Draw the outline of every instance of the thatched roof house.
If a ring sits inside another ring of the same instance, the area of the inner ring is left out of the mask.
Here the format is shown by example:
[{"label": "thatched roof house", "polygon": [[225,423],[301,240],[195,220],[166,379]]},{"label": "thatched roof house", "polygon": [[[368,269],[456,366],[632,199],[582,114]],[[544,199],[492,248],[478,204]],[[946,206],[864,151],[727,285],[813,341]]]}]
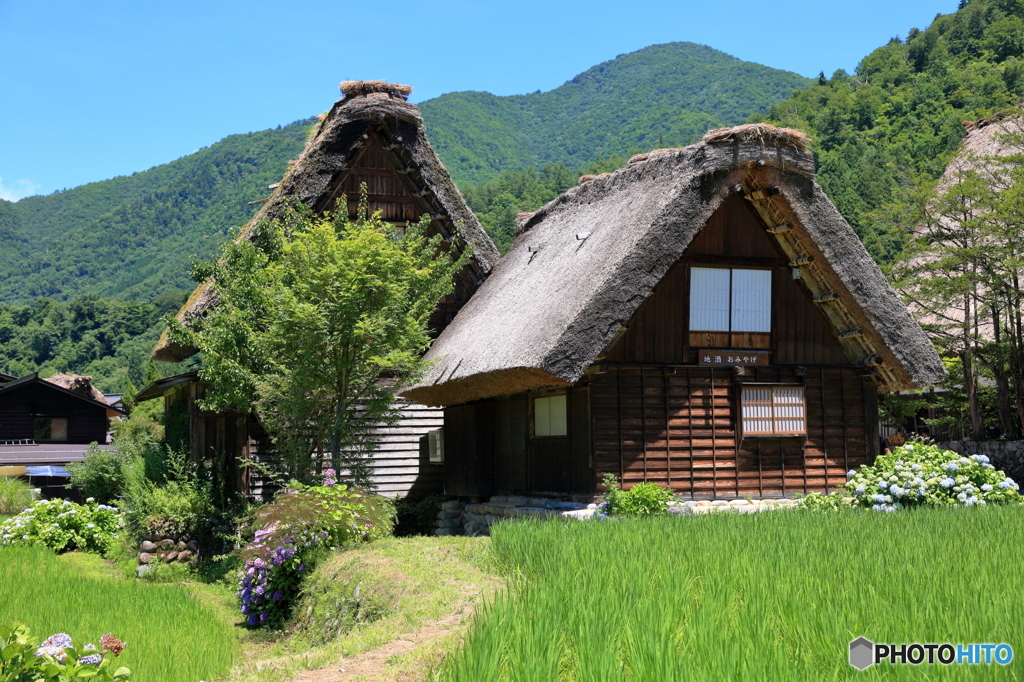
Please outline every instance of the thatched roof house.
[{"label": "thatched roof house", "polygon": [[[441,306],[440,318],[432,322],[440,329],[481,281],[487,277],[498,258],[497,250],[466,203],[430,144],[418,108],[406,101],[412,87],[375,81],[347,81],[342,84],[343,99],[338,100],[308,140],[304,150],[250,222],[243,229],[237,239],[251,239],[256,225],[262,220],[280,218],[285,208],[296,200],[318,212],[344,210],[337,202],[347,196],[349,215],[355,215],[360,184],[367,183],[370,211],[381,210],[383,219],[397,223],[419,220],[424,214],[433,217],[431,232],[439,232],[459,250],[461,244],[471,243],[474,252],[453,300]],[[215,293],[210,283],[203,283],[195,291],[176,316],[182,323],[204,313],[214,302]],[[153,359],[176,362],[195,354],[196,349],[178,347],[165,332],[153,352]]]},{"label": "thatched roof house", "polygon": [[813,159],[802,134],[765,125],[751,125],[710,132],[700,144],[635,156],[623,169],[589,180],[549,203],[521,224],[515,243],[486,282],[429,351],[427,357],[436,361],[426,379],[403,394],[427,405],[451,405],[531,389],[574,384],[601,357],[724,201],[735,195],[746,197],[819,305],[851,365],[874,367],[880,391],[916,388],[941,381],[946,373],[931,343],[907,311],[857,237],[814,180]]},{"label": "thatched roof house", "polygon": [[[454,252],[459,253],[469,244],[472,248],[471,260],[456,277],[454,293],[439,302],[429,323],[434,334],[439,334],[487,277],[498,259],[498,252],[461,195],[430,144],[418,108],[406,101],[412,87],[376,81],[345,81],[341,87],[342,95],[308,140],[305,149],[237,239],[251,239],[260,220],[280,218],[286,207],[297,200],[317,213],[345,211],[352,218],[357,212],[361,184],[366,184],[369,211],[380,211],[383,220],[399,225],[417,221],[427,214],[431,219],[428,235],[440,234]],[[185,410],[189,416],[189,448],[195,458],[213,458],[226,477],[241,490],[254,495],[266,494],[261,481],[236,465],[239,459],[266,461],[273,456],[267,435],[252,416],[240,421],[239,415],[206,413],[197,407],[206,387],[194,372],[151,384],[140,395],[140,399],[164,398],[167,414]],[[427,433],[442,426],[442,411],[403,401],[398,425],[377,432],[378,445],[373,457],[375,483],[382,494],[395,495],[439,490],[443,466],[431,462],[423,441]],[[215,289],[208,281],[197,288],[176,317],[186,325],[216,304]],[[151,356],[157,360],[178,361],[195,354],[196,349],[179,347],[164,333]]]}]

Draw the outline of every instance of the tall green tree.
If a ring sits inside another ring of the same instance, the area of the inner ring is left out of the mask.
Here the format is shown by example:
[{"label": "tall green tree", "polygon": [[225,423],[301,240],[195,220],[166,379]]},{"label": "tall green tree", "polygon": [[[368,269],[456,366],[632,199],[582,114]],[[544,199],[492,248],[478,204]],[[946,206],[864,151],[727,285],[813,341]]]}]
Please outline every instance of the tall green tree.
[{"label": "tall green tree", "polygon": [[401,229],[361,210],[359,219],[350,222],[340,215],[317,217],[304,210],[292,210],[283,220],[260,223],[255,241],[239,240],[226,245],[219,260],[194,272],[201,279],[211,277],[218,302],[207,316],[188,327],[175,323],[171,332],[176,341],[198,347],[203,353],[202,377],[210,386],[203,409],[254,411],[272,437],[286,475],[304,481],[319,473],[324,459],[358,485],[369,484],[368,454],[374,449],[372,430],[399,419],[394,397],[395,388],[419,376],[428,366],[421,356],[430,343],[427,323],[439,300],[453,290],[453,277],[466,263],[468,247],[458,259],[450,256],[450,246],[438,236],[426,237],[429,218]]}]

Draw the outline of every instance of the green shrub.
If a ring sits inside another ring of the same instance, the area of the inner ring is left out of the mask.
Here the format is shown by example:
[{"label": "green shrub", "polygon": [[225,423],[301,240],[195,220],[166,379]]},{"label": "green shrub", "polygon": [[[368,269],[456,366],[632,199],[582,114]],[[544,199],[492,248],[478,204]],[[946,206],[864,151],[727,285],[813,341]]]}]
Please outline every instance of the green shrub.
[{"label": "green shrub", "polygon": [[433,535],[434,523],[438,517],[438,504],[451,498],[442,494],[434,494],[424,497],[405,497],[395,501],[396,522],[394,534],[399,537],[407,537],[421,535]]},{"label": "green shrub", "polygon": [[30,508],[0,524],[0,546],[17,545],[43,545],[57,552],[69,551],[74,549],[107,554],[123,535],[125,520],[116,507],[96,503],[90,498],[86,505],[81,505],[65,500],[45,500],[37,502]]},{"label": "green shrub", "polygon": [[30,506],[34,499],[33,488],[27,482],[12,477],[0,476],[0,514],[15,514],[24,510]]},{"label": "green shrub", "polygon": [[203,479],[189,461],[187,453],[166,448],[166,480],[162,483],[155,482],[146,476],[141,466],[130,469],[123,496],[123,505],[131,532],[140,537],[158,528],[163,532],[198,534],[209,524],[215,513],[209,481]]},{"label": "green shrub", "polygon": [[88,448],[83,461],[67,463],[66,468],[71,475],[71,479],[66,488],[80,488],[84,496],[93,498],[104,504],[113,503],[122,496],[127,484],[130,468],[142,468],[142,459],[114,448],[102,448],[93,442]]},{"label": "green shrub", "polygon": [[[250,626],[280,626],[287,620],[301,589],[303,580],[313,566],[326,556],[329,550],[390,535],[394,525],[394,507],[388,499],[339,484],[306,487],[297,484],[294,489],[281,491],[272,503],[260,508],[254,516],[254,540],[240,552],[245,564],[239,575],[238,593],[241,603],[241,611]],[[326,481],[333,483],[333,470],[326,470]]]},{"label": "green shrub", "polygon": [[954,452],[940,449],[936,446],[918,442],[907,444],[877,459],[873,466],[863,466],[858,470],[849,472],[846,487],[857,505],[879,511],[892,512],[904,507],[961,505],[967,507],[994,504],[1022,504],[1018,484],[993,467],[985,455],[962,456]]},{"label": "green shrub", "polygon": [[798,498],[797,503],[798,507],[804,509],[836,511],[848,510],[852,508],[848,492],[844,491],[834,491],[828,494],[813,492]]},{"label": "green shrub", "polygon": [[130,679],[131,671],[124,666],[111,671],[112,659],[107,654],[119,655],[124,645],[109,632],[101,637],[102,651],[90,644],[77,648],[73,646],[71,637],[63,633],[55,634],[38,644],[24,625],[17,623],[12,627],[0,625],[0,679],[7,681],[62,682],[87,679],[96,682],[114,682]]},{"label": "green shrub", "polygon": [[603,513],[612,516],[648,516],[668,513],[668,502],[673,498],[671,490],[664,488],[653,483],[639,483],[634,485],[628,490],[619,489],[617,478],[611,474],[605,474],[603,482],[607,490]]}]

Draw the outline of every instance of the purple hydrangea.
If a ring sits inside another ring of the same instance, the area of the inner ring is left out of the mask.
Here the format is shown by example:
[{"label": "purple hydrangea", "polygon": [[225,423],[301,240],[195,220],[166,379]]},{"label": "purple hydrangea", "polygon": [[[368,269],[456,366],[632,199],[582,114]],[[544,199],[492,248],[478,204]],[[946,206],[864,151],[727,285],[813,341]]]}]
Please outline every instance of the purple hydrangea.
[{"label": "purple hydrangea", "polygon": [[[82,664],[94,665],[98,665],[102,662],[103,656],[99,653],[83,656],[78,659],[78,662]],[[87,644],[82,648],[86,650],[96,651],[95,645],[91,644]]]}]

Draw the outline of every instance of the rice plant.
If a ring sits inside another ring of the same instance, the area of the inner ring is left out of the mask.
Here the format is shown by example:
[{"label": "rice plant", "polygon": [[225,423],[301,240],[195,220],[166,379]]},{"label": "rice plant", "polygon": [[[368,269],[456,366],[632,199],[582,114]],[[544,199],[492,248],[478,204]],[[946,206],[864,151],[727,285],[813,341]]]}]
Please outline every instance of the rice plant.
[{"label": "rice plant", "polygon": [[0,623],[11,625],[15,622],[24,622],[39,639],[60,632],[68,633],[76,643],[98,643],[101,635],[109,631],[129,644],[117,661],[132,670],[132,679],[141,682],[192,682],[224,676],[233,663],[237,645],[230,625],[221,621],[178,586],[84,577],[73,567],[59,561],[54,553],[43,547],[0,547]]},{"label": "rice plant", "polygon": [[[1022,679],[1024,604],[1019,597],[1021,553],[1024,542],[1024,510],[1018,508],[922,509],[894,514],[787,511],[746,515],[712,514],[686,518],[652,518],[615,522],[510,522],[493,528],[494,549],[509,576],[513,588],[480,614],[464,645],[436,673],[445,682],[637,681],[692,680],[829,680]],[[875,665],[861,673],[848,664],[848,643],[859,636],[883,643],[1009,643],[1019,652],[1011,665]]]}]

